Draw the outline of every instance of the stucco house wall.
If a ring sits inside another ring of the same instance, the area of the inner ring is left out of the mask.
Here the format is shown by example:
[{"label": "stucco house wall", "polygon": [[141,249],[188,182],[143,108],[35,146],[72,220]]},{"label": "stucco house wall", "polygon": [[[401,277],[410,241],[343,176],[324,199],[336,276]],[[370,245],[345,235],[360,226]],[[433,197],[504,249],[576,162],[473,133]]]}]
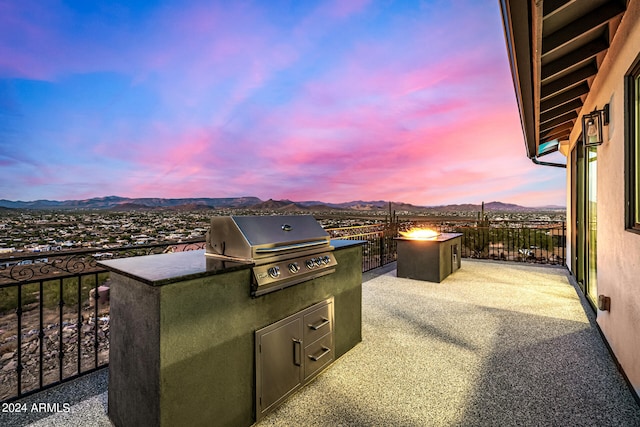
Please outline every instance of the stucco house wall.
[{"label": "stucco house wall", "polygon": [[[610,312],[597,312],[597,321],[615,355],[636,391],[640,396],[640,235],[625,230],[625,125],[624,121],[625,109],[624,77],[640,53],[640,0],[631,0],[584,105],[582,112],[589,112],[595,109],[602,109],[605,104],[610,103],[610,124],[605,130],[605,142],[598,147],[597,180],[597,290],[599,295],[605,295],[611,298]],[[571,198],[575,189],[570,186],[572,165],[567,168],[568,218],[570,218]],[[572,130],[570,142],[574,147],[581,130],[579,125]],[[569,250],[575,237],[571,234],[568,244]],[[569,223],[567,229],[571,232],[572,227]],[[566,261],[570,268],[572,262]],[[581,117],[576,123],[581,123]]]}]

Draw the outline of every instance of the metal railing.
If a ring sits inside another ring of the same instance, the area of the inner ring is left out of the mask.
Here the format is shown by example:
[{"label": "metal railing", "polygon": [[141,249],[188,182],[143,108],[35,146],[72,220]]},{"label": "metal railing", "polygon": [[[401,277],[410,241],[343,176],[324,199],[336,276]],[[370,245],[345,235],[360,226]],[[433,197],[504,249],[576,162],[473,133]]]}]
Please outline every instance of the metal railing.
[{"label": "metal railing", "polygon": [[365,272],[390,263],[396,260],[396,241],[394,240],[395,234],[386,224],[382,224],[362,226],[357,226],[325,229],[333,239],[356,240],[362,240],[367,242],[363,246],[363,250],[362,271]]},{"label": "metal railing", "polygon": [[564,222],[542,221],[493,221],[477,227],[477,222],[468,220],[459,221],[405,221],[394,224],[390,227],[386,224],[359,226],[327,229],[332,238],[367,241],[363,248],[363,272],[385,265],[396,260],[396,242],[397,230],[404,230],[414,227],[430,228],[442,233],[462,233],[461,257],[466,258],[475,258],[522,262],[563,265],[565,261],[566,241]]},{"label": "metal railing", "polygon": [[108,272],[96,264],[98,260],[204,248],[204,241],[125,247],[108,250],[86,250],[11,257],[0,259],[0,401],[9,401],[39,391],[92,372],[108,364],[109,332]]},{"label": "metal railing", "polygon": [[[109,329],[108,272],[96,264],[98,260],[204,248],[204,240],[182,243],[132,246],[106,250],[95,249],[0,258],[0,402],[14,400],[94,371],[108,365]],[[433,228],[440,232],[462,232],[462,256],[510,261],[563,264],[565,256],[565,224],[546,222],[493,222],[480,228],[470,221],[422,222],[405,222],[325,229],[333,239],[365,240],[363,247],[363,272],[388,264],[396,260],[396,231],[414,226],[423,226]]]},{"label": "metal railing", "polygon": [[462,233],[462,257],[546,264],[564,264],[566,255],[565,222],[537,221],[497,221],[481,226],[476,226],[463,221],[457,222],[450,222],[423,224],[427,226],[431,225],[438,232],[451,232]]}]

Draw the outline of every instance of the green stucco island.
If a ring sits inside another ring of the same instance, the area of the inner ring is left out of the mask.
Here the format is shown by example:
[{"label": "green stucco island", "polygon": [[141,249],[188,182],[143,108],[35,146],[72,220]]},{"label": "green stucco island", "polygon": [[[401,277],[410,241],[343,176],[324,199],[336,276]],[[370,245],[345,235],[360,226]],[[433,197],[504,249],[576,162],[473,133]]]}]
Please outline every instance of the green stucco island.
[{"label": "green stucco island", "polygon": [[[163,278],[161,284],[139,279],[116,260],[102,263],[112,270],[111,301],[111,330],[109,380],[109,417],[116,426],[251,426],[255,421],[255,370],[254,335],[255,331],[332,296],[335,304],[335,355],[337,359],[361,341],[362,251],[360,244],[338,243],[334,253],[339,264],[335,273],[255,298],[250,298],[251,265],[217,270],[215,274],[191,275],[185,280]],[[191,256],[204,256],[203,251],[195,251]],[[164,261],[171,263],[173,258],[165,255]],[[182,255],[176,260],[183,261],[189,256]]]}]

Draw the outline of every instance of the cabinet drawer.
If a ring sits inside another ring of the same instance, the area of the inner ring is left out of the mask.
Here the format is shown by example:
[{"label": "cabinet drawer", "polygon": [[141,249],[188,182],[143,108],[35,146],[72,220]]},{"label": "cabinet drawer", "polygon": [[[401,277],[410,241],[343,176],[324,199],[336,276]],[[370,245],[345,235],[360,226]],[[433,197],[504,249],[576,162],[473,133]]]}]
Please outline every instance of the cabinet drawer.
[{"label": "cabinet drawer", "polygon": [[304,376],[305,380],[317,373],[324,367],[334,360],[333,334],[329,334],[306,347],[305,350]]},{"label": "cabinet drawer", "polygon": [[312,343],[321,337],[332,331],[333,327],[333,316],[332,303],[324,305],[309,313],[304,315],[304,339],[305,345]]}]

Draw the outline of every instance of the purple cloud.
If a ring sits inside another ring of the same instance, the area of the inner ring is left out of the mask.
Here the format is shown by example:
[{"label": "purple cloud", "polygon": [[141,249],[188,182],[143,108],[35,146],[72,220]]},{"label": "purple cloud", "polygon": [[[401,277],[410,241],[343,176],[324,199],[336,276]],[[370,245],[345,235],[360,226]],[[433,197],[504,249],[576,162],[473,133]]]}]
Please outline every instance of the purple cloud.
[{"label": "purple cloud", "polygon": [[0,190],[7,199],[64,198],[106,195],[175,197],[255,195],[262,198],[319,199],[323,200],[384,199],[430,204],[486,200],[563,203],[563,172],[537,168],[526,159],[497,5],[492,2],[405,2],[389,4],[379,1],[281,2],[195,2],[166,1],[145,7],[113,3],[72,7],[67,3],[25,1],[0,3],[0,78],[17,88],[10,95],[0,90],[0,111],[21,111],[21,118],[0,119]]}]

